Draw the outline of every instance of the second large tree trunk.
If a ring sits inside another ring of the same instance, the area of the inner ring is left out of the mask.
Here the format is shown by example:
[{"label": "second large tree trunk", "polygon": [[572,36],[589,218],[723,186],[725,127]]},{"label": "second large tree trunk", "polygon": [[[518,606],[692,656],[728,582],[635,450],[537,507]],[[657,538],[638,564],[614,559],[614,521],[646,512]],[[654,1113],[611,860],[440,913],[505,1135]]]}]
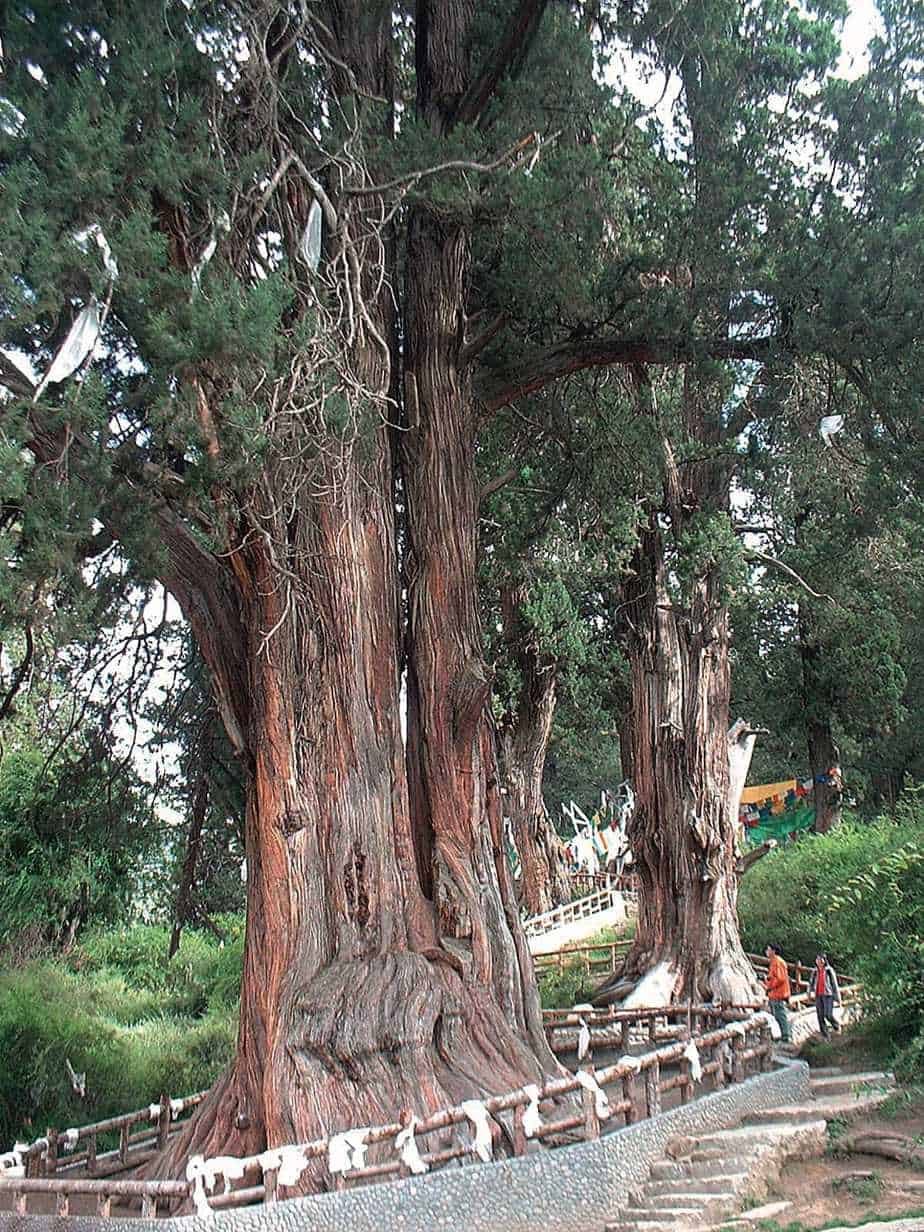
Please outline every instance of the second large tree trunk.
[{"label": "second large tree trunk", "polygon": [[728,614],[712,574],[695,580],[689,607],[679,610],[668,596],[662,534],[653,520],[642,532],[625,595],[633,696],[631,734],[636,805],[628,830],[640,884],[638,933],[622,974],[597,993],[601,1003],[628,998],[631,1004],[663,1004],[673,1000],[710,998],[726,1003],[745,1003],[761,996],[752,969],[742,949],[738,932],[735,822],[729,807],[728,720],[729,711]]},{"label": "second large tree trunk", "polygon": [[537,915],[569,900],[571,891],[563,843],[554,829],[542,796],[543,776],[556,705],[557,665],[553,660],[543,657],[535,643],[535,636],[522,619],[521,608],[525,595],[522,586],[511,585],[505,589],[502,600],[506,641],[519,669],[520,689],[515,711],[504,728],[502,743],[506,813],[510,820],[514,844],[519,855],[521,871],[518,887],[518,898],[529,916]]}]

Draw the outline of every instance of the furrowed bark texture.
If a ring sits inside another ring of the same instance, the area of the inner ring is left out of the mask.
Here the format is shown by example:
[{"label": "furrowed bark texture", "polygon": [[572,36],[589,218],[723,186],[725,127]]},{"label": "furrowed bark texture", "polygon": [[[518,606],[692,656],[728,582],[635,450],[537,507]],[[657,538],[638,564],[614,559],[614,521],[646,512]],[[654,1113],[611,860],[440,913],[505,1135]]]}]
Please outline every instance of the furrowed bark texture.
[{"label": "furrowed bark texture", "polygon": [[[188,1154],[238,1154],[394,1119],[406,1108],[422,1117],[442,1106],[507,1090],[559,1069],[546,1041],[504,844],[488,678],[482,658],[475,584],[474,418],[469,389],[456,366],[469,246],[464,230],[418,209],[410,217],[407,253],[407,316],[402,356],[406,372],[407,430],[401,434],[409,552],[406,652],[408,689],[407,763],[399,726],[399,628],[394,479],[386,394],[394,391],[397,348],[385,356],[378,340],[395,338],[391,291],[379,265],[363,266],[363,290],[374,325],[351,343],[350,368],[373,395],[354,442],[329,437],[321,449],[302,449],[300,420],[273,452],[247,509],[251,527],[220,568],[233,577],[241,649],[226,663],[206,637],[203,650],[221,696],[246,699],[240,748],[249,774],[247,809],[248,916],[237,1057],[194,1121],[155,1168],[159,1174],[181,1173]],[[461,51],[472,6],[422,4],[418,19],[420,89],[437,130],[462,92],[468,71]],[[387,94],[385,38],[358,3],[336,6],[345,91],[356,80],[371,95]],[[321,1163],[302,1177],[301,1190],[330,1184]]]},{"label": "furrowed bark texture", "polygon": [[626,960],[624,973],[597,991],[597,1001],[621,1000],[644,977],[659,969],[660,975],[638,991],[639,1000],[655,1002],[709,996],[725,1003],[751,1001],[756,993],[752,969],[741,948],[736,913],[735,820],[730,814],[727,745],[729,683],[727,609],[716,594],[716,580],[709,574],[696,582],[689,608],[681,612],[668,599],[662,533],[653,520],[643,532],[625,594],[633,700],[631,735],[636,807],[628,829],[640,884],[638,936]]},{"label": "furrowed bark texture", "polygon": [[556,704],[557,664],[542,657],[520,615],[520,605],[525,596],[521,587],[511,586],[504,591],[502,602],[506,638],[519,668],[521,684],[517,706],[503,730],[501,745],[506,793],[504,800],[521,866],[521,875],[517,886],[519,900],[530,917],[569,900],[570,888],[563,845],[553,826],[542,797],[542,781]]}]

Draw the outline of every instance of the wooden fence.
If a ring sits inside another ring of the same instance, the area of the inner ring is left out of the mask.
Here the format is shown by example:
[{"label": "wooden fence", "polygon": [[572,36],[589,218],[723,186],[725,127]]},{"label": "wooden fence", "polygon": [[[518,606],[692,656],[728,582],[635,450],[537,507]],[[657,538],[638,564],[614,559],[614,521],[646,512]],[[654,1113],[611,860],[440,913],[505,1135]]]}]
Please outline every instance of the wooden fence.
[{"label": "wooden fence", "polygon": [[559,906],[524,921],[524,928],[527,936],[541,935],[561,927],[603,912],[624,902],[624,896],[612,886],[607,885],[583,897]]},{"label": "wooden fence", "polygon": [[[221,1174],[227,1191],[206,1199],[202,1171],[189,1181],[157,1182],[55,1176],[55,1160],[44,1176],[0,1178],[0,1193],[12,1193],[15,1212],[28,1213],[30,1197],[54,1195],[58,1214],[68,1214],[71,1197],[95,1197],[98,1216],[111,1217],[113,1200],[126,1207],[140,1207],[145,1216],[155,1216],[159,1205],[195,1201],[201,1211],[205,1203],[214,1208],[278,1201],[282,1188],[293,1188],[301,1170],[315,1168],[336,1191],[358,1183],[397,1178],[432,1169],[470,1155],[490,1160],[495,1143],[506,1137],[515,1156],[526,1155],[531,1141],[546,1145],[598,1138],[605,1126],[633,1123],[661,1112],[663,1094],[676,1089],[683,1104],[695,1097],[694,1066],[701,1066],[700,1081],[710,1079],[713,1090],[771,1066],[772,1040],[766,1013],[743,1018],[739,1013],[698,1006],[618,1011],[606,1015],[607,1030],[615,1030],[614,1041],[627,1038],[633,1026],[657,1034],[652,1024],[677,1019],[677,1025],[696,1023],[701,1032],[691,1039],[689,1029],[682,1029],[683,1038],[596,1070],[589,1064],[575,1074],[548,1080],[542,1088],[524,1087],[483,1101],[490,1139],[487,1144],[460,1134],[455,1142],[407,1155],[406,1145],[448,1128],[472,1126],[471,1104],[445,1108],[418,1122],[409,1119],[361,1131],[363,1150],[378,1147],[376,1163],[330,1172],[336,1135],[242,1159],[211,1161],[205,1166],[212,1181]],[[132,1124],[153,1117],[151,1108],[77,1131],[78,1142],[114,1128],[113,1120]],[[54,1140],[50,1134],[44,1150],[46,1162]],[[724,1015],[712,1030],[704,1027]],[[572,1025],[565,1020],[551,1029]],[[122,1139],[130,1144],[131,1132]]]},{"label": "wooden fence", "polygon": [[[573,966],[578,966],[590,977],[602,978],[616,972],[631,944],[629,938],[592,944],[565,948],[554,952],[534,954],[533,961],[537,977],[553,971],[560,973]],[[791,1005],[802,1005],[808,1001],[813,965],[794,962],[786,963],[792,990]],[[846,976],[839,976],[839,987],[844,1001],[856,1000],[859,991],[855,981]],[[764,978],[770,965],[764,956],[748,954],[748,958],[758,975]]]}]

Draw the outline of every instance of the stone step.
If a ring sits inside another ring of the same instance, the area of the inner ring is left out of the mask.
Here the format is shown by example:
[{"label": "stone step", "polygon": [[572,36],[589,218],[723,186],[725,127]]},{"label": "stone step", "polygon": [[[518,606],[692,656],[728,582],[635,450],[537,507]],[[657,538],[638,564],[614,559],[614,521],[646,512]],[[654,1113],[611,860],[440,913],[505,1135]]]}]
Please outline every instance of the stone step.
[{"label": "stone step", "polygon": [[724,1195],[732,1195],[748,1181],[748,1172],[742,1171],[731,1173],[727,1172],[705,1177],[683,1176],[659,1180],[650,1180],[644,1187],[644,1194],[663,1196],[684,1194],[692,1186],[700,1193],[714,1193]]},{"label": "stone step", "polygon": [[859,1073],[843,1073],[836,1075],[816,1077],[812,1075],[810,1081],[812,1093],[818,1098],[841,1094],[872,1093],[878,1090],[894,1088],[894,1076],[891,1072],[871,1071]]},{"label": "stone step", "polygon": [[786,1122],[791,1125],[808,1123],[821,1119],[828,1121],[838,1119],[849,1121],[874,1110],[890,1096],[889,1090],[856,1097],[849,1095],[838,1095],[817,1099],[809,1103],[796,1105],[785,1105],[748,1114],[744,1119],[746,1126],[758,1128],[768,1127]]},{"label": "stone step", "polygon": [[654,1163],[651,1168],[650,1176],[653,1181],[670,1180],[689,1180],[716,1177],[740,1172],[747,1168],[752,1161],[752,1157],[719,1153],[717,1157],[698,1162],[687,1160],[682,1162],[661,1160]]},{"label": "stone step", "polygon": [[674,1221],[654,1220],[637,1222],[629,1220],[626,1220],[605,1225],[605,1232],[676,1232],[677,1226]]},{"label": "stone step", "polygon": [[661,1212],[687,1209],[698,1211],[701,1218],[708,1222],[730,1215],[740,1207],[740,1197],[733,1192],[715,1193],[683,1192],[664,1195],[648,1195],[638,1206],[626,1208],[624,1212],[627,1218],[634,1218],[639,1211],[646,1212],[653,1218],[659,1217]]},{"label": "stone step", "polygon": [[840,1075],[845,1072],[842,1066],[822,1066],[810,1068],[810,1079],[817,1077],[827,1077]]},{"label": "stone step", "polygon": [[630,1220],[637,1224],[671,1221],[675,1224],[684,1223],[702,1222],[707,1208],[705,1204],[695,1205],[691,1204],[674,1206],[662,1205],[635,1208],[627,1207],[623,1213],[626,1219]]}]

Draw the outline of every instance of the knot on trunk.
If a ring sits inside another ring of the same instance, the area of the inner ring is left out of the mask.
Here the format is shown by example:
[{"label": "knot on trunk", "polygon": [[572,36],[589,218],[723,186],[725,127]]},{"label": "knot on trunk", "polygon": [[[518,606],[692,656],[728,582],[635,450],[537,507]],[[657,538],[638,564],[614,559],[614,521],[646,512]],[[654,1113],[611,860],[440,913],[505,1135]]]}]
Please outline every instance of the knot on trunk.
[{"label": "knot on trunk", "polygon": [[354,842],[350,857],[344,868],[344,885],[348,914],[360,928],[365,928],[370,917],[369,899],[365,876],[365,857],[358,844]]}]

